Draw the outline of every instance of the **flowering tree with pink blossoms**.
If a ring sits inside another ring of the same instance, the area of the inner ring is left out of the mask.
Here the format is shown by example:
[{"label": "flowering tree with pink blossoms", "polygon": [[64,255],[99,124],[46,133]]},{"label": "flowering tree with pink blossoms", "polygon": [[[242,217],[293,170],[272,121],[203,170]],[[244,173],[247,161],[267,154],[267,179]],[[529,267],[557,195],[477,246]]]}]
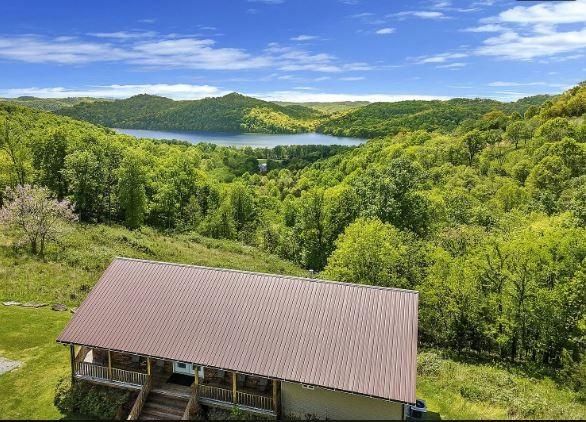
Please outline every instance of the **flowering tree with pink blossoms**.
[{"label": "flowering tree with pink blossoms", "polygon": [[18,238],[20,243],[29,245],[32,253],[44,256],[46,241],[55,240],[61,232],[65,222],[77,221],[77,217],[73,212],[70,204],[67,200],[59,201],[53,198],[49,189],[42,187],[37,187],[29,185],[19,185],[15,188],[7,188],[5,192],[5,201],[3,206],[0,210],[0,222],[14,232]]}]

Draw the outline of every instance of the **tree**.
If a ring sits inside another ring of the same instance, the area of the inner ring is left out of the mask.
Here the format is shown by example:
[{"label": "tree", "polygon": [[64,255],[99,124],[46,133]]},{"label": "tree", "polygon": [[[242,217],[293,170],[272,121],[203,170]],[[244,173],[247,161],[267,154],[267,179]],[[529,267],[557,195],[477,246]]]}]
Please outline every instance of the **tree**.
[{"label": "tree", "polygon": [[525,121],[521,120],[516,120],[509,124],[506,129],[506,136],[509,141],[514,144],[515,149],[517,149],[520,142],[526,143],[532,136],[532,132],[530,126]]},{"label": "tree", "polygon": [[136,229],[142,225],[146,211],[147,205],[147,200],[145,191],[146,177],[142,163],[142,159],[140,155],[130,151],[123,160],[119,170],[118,191],[120,206],[124,216],[125,225],[131,229]]},{"label": "tree", "polygon": [[93,152],[86,150],[79,150],[74,152],[66,157],[64,173],[69,185],[75,209],[79,214],[80,220],[86,222],[99,219],[100,213],[100,209],[104,192],[104,183],[103,168]]},{"label": "tree", "polygon": [[407,288],[412,286],[408,277],[408,257],[409,249],[406,236],[394,227],[377,219],[359,219],[350,225],[346,229],[336,242],[336,249],[329,258],[324,273],[324,277],[346,282],[393,287]]},{"label": "tree", "polygon": [[53,130],[46,136],[39,137],[31,145],[33,156],[33,165],[36,171],[36,179],[38,183],[47,187],[56,194],[58,199],[63,199],[67,192],[67,182],[63,170],[65,166],[65,158],[67,154],[67,141],[66,134],[61,130]]},{"label": "tree", "polygon": [[32,253],[44,256],[46,241],[55,239],[60,232],[60,224],[65,221],[74,221],[78,218],[72,212],[68,201],[58,201],[52,198],[49,189],[42,187],[38,188],[29,185],[19,186],[14,189],[7,187],[6,194],[7,202],[0,210],[0,221],[15,231],[18,237],[24,242],[28,243]]},{"label": "tree", "polygon": [[20,127],[5,119],[0,121],[0,150],[4,151],[10,161],[16,184],[24,186],[28,179],[28,175],[30,166],[28,158],[30,154],[23,139],[23,133],[18,129]]},{"label": "tree", "polygon": [[485,144],[485,140],[481,131],[477,129],[475,129],[465,134],[462,141],[465,146],[467,151],[468,165],[472,166],[474,158],[477,153],[481,151]]}]

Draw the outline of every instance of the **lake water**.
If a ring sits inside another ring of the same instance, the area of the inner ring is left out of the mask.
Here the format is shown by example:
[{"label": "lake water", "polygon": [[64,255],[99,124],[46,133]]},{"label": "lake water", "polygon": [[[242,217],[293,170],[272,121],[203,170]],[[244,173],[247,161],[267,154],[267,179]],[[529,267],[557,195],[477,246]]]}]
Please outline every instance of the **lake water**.
[{"label": "lake water", "polygon": [[213,132],[182,132],[149,130],[127,129],[115,129],[117,132],[141,138],[161,139],[170,140],[179,140],[194,143],[206,142],[226,146],[231,146],[242,147],[246,146],[271,148],[280,145],[334,145],[357,146],[365,141],[357,138],[337,137],[315,133],[293,134],[240,134]]}]

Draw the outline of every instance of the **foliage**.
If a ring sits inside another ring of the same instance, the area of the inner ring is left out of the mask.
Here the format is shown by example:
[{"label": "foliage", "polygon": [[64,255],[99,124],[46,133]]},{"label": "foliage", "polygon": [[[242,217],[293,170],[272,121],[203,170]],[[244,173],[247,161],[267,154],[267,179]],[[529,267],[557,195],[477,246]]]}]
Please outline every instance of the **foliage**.
[{"label": "foliage", "polygon": [[94,419],[112,420],[116,415],[118,409],[128,401],[130,397],[130,393],[124,390],[105,387],[81,381],[77,381],[71,385],[70,379],[66,379],[62,378],[59,382],[57,388],[54,401],[55,406],[65,415],[81,415],[88,416]]},{"label": "foliage", "polygon": [[5,195],[5,204],[0,210],[0,221],[15,232],[22,241],[28,243],[33,254],[44,255],[46,241],[55,240],[60,231],[60,222],[77,220],[77,216],[72,212],[68,201],[59,201],[52,199],[48,188],[42,187],[38,188],[28,185],[22,186],[18,185],[15,189],[7,188]]},{"label": "foliage", "polygon": [[301,106],[287,107],[234,93],[222,97],[188,101],[174,101],[167,98],[142,94],[124,100],[108,101],[84,102],[71,107],[60,109],[57,113],[109,127],[195,131],[288,133],[309,132],[314,125],[313,121],[320,116],[319,112]]},{"label": "foliage", "polygon": [[538,96],[535,100],[527,99],[520,100],[515,103],[500,103],[496,101],[475,99],[454,99],[446,101],[418,101],[414,100],[391,103],[374,103],[352,110],[344,111],[333,115],[318,125],[317,131],[338,136],[348,136],[364,138],[369,138],[392,135],[405,131],[421,130],[447,132],[454,130],[458,125],[466,120],[476,119],[491,111],[496,109],[510,112],[515,111],[524,112],[530,104],[535,103],[539,104],[546,99]]}]

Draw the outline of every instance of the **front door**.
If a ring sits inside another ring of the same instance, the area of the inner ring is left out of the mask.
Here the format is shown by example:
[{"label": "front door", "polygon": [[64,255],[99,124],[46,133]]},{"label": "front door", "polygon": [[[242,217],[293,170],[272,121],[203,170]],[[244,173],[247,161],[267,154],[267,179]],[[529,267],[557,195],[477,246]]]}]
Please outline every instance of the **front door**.
[{"label": "front door", "polygon": [[175,373],[194,376],[193,375],[195,374],[194,369],[194,365],[190,363],[181,362],[175,361],[173,361],[173,372]]}]

